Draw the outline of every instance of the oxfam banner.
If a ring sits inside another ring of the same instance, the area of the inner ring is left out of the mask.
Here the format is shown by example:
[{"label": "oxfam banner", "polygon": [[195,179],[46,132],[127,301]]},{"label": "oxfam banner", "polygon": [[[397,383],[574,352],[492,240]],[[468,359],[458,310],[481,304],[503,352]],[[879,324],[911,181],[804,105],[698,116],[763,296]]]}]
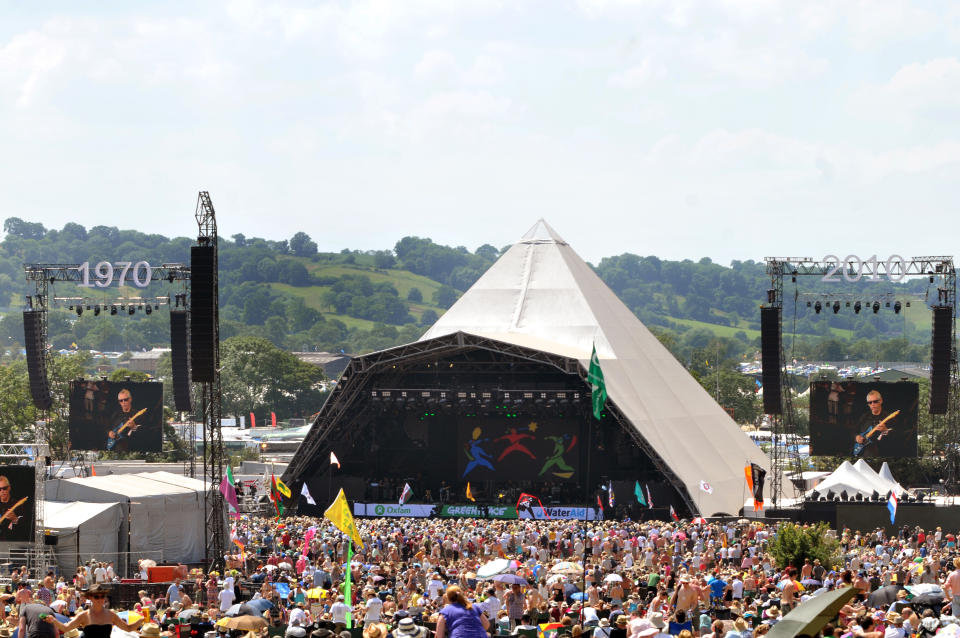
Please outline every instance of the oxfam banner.
[{"label": "oxfam banner", "polygon": [[372,517],[429,517],[435,506],[425,504],[409,504],[405,505],[393,504],[368,504],[364,504],[365,510],[365,515]]},{"label": "oxfam banner", "polygon": [[489,518],[510,519],[514,519],[518,518],[516,507],[512,506],[476,505],[446,505],[441,509],[440,516],[445,517]]}]

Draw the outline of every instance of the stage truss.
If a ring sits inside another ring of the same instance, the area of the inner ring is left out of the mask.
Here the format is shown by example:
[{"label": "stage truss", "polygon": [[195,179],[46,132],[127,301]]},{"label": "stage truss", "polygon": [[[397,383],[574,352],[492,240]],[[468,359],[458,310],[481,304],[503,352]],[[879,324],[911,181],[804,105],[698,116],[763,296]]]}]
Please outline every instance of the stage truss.
[{"label": "stage truss", "polygon": [[[947,412],[943,415],[930,415],[936,419],[942,419],[947,433],[945,486],[951,495],[960,488],[960,389],[956,338],[956,310],[957,278],[952,256],[923,256],[906,259],[900,258],[885,261],[857,259],[855,271],[851,263],[805,257],[766,257],[765,262],[771,285],[767,292],[767,306],[780,309],[780,353],[781,415],[770,415],[774,440],[771,449],[771,465],[774,473],[771,482],[772,499],[775,508],[782,491],[782,475],[784,471],[804,471],[795,445],[790,445],[798,435],[794,408],[790,390],[786,356],[782,338],[783,324],[784,278],[789,276],[794,283],[799,276],[834,277],[837,282],[872,281],[900,281],[907,277],[929,277],[930,283],[937,285],[937,306],[951,308],[950,391]],[[886,302],[895,298],[914,298],[914,294],[890,292],[878,295],[842,293],[827,295],[804,293],[811,300],[817,297],[848,301],[868,298]]]}]

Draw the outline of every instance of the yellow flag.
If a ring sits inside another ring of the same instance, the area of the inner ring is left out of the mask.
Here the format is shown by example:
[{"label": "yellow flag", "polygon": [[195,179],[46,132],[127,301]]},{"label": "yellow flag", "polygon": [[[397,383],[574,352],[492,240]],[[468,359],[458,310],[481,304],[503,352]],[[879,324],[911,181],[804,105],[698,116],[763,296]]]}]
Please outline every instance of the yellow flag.
[{"label": "yellow flag", "polygon": [[291,491],[288,486],[286,486],[279,478],[275,480],[277,489],[283,496],[287,498],[291,498]]},{"label": "yellow flag", "polygon": [[471,489],[469,481],[467,484],[466,491],[466,498],[474,502],[475,502],[475,499],[473,495]]},{"label": "yellow flag", "polygon": [[329,508],[324,512],[324,517],[331,521],[339,530],[348,535],[355,545],[363,549],[364,546],[354,522],[350,507],[342,488],[341,488],[336,498]]}]

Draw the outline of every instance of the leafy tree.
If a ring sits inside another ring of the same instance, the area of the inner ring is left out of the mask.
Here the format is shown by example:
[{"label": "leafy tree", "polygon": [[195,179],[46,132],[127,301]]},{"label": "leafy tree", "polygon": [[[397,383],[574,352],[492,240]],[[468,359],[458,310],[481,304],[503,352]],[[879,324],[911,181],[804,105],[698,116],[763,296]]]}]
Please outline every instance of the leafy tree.
[{"label": "leafy tree", "polygon": [[438,320],[438,316],[436,312],[431,309],[427,309],[422,313],[420,321],[420,325],[425,326],[432,326]]},{"label": "leafy tree", "polygon": [[46,230],[42,224],[28,222],[16,217],[12,217],[5,220],[3,228],[7,234],[24,239],[30,239],[39,240],[44,238]]},{"label": "leafy tree", "polygon": [[416,287],[411,287],[407,295],[407,300],[414,303],[420,303],[423,301],[423,297],[422,293],[420,289]]},{"label": "leafy tree", "polygon": [[825,522],[815,525],[802,525],[791,523],[783,523],[778,529],[775,537],[771,543],[770,550],[778,568],[783,568],[790,566],[800,569],[808,558],[811,562],[818,558],[822,564],[829,569],[840,560],[839,542],[834,537],[828,534],[829,528]]},{"label": "leafy tree", "polygon": [[434,292],[433,297],[434,303],[442,308],[447,309],[451,307],[458,297],[458,292],[449,286],[442,286]]},{"label": "leafy tree", "polygon": [[377,270],[384,270],[394,268],[396,264],[396,259],[391,251],[384,250],[378,251],[374,254],[374,263]]},{"label": "leafy tree", "polygon": [[305,257],[310,257],[317,253],[317,244],[305,233],[301,231],[296,233],[289,241],[289,251],[296,256]]}]

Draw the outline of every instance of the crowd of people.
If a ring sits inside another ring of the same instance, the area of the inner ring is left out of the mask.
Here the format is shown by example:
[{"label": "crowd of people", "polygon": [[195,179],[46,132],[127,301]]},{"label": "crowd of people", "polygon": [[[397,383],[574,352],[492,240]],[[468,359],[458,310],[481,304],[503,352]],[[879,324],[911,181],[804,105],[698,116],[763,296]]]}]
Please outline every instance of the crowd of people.
[{"label": "crowd of people", "polygon": [[[617,521],[423,519],[368,519],[356,521],[364,545],[355,547],[349,564],[347,539],[325,520],[302,517],[275,519],[243,517],[232,525],[235,552],[226,557],[228,567],[224,574],[195,572],[152,596],[144,589],[128,615],[119,615],[108,608],[109,581],[98,581],[97,567],[83,566],[72,579],[45,577],[35,591],[24,573],[10,596],[6,626],[24,628],[18,636],[53,638],[79,630],[89,638],[104,638],[115,628],[150,638],[183,633],[185,626],[198,638],[230,631],[216,622],[229,613],[262,616],[262,632],[294,638],[337,638],[353,624],[367,638],[483,638],[489,635],[554,633],[584,638],[759,638],[801,602],[838,588],[851,587],[856,594],[840,611],[837,622],[824,628],[822,635],[857,638],[923,638],[944,631],[960,634],[960,565],[955,536],[939,530],[902,529],[891,537],[881,530],[832,532],[838,552],[824,561],[812,557],[799,565],[778,565],[771,548],[779,527],[753,521],[702,524]],[[894,595],[880,602],[872,594],[889,590]]]}]

